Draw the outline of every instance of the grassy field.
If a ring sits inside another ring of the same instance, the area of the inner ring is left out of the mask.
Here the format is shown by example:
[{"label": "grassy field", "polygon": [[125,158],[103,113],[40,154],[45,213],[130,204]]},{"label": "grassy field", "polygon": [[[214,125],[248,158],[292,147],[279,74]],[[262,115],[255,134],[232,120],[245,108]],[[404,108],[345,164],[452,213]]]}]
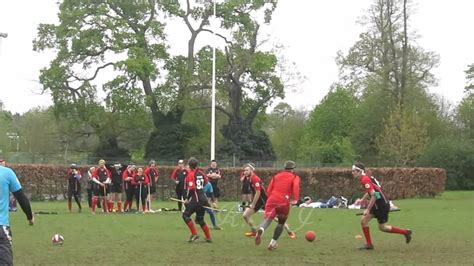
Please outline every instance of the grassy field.
[{"label": "grassy field", "polygon": [[[407,227],[413,230],[413,242],[405,245],[403,236],[378,232],[375,220],[370,224],[375,251],[360,251],[356,249],[365,242],[354,237],[360,233],[359,217],[355,217],[356,210],[336,209],[291,209],[289,224],[297,231],[297,239],[290,239],[285,233],[280,239],[278,249],[273,251],[265,250],[275,224],[264,234],[262,246],[255,246],[253,239],[245,237],[244,233],[247,229],[240,215],[231,213],[220,213],[218,217],[219,223],[224,227],[224,231],[211,231],[214,243],[206,243],[201,240],[196,243],[187,243],[189,233],[179,213],[171,212],[162,212],[154,214],[128,214],[92,215],[87,211],[80,213],[67,213],[66,202],[42,203],[33,203],[34,211],[56,211],[58,215],[36,215],[36,226],[29,227],[22,211],[12,214],[11,218],[14,246],[14,260],[16,265],[27,264],[45,265],[58,264],[92,264],[96,265],[125,264],[135,265],[140,264],[291,264],[295,265],[319,263],[330,264],[431,264],[441,265],[448,264],[474,264],[474,192],[470,192],[446,192],[440,197],[433,199],[412,199],[395,201],[403,211],[391,214],[389,224]],[[60,233],[66,238],[63,246],[53,246],[50,239],[54,233]],[[304,233],[308,230],[315,230],[318,239],[311,243],[304,240]],[[154,208],[165,207],[176,207],[174,202],[154,202]],[[236,203],[221,203],[221,208],[235,209]],[[260,223],[263,214],[259,213],[253,218]],[[202,237],[202,232],[198,226],[198,232]]]}]

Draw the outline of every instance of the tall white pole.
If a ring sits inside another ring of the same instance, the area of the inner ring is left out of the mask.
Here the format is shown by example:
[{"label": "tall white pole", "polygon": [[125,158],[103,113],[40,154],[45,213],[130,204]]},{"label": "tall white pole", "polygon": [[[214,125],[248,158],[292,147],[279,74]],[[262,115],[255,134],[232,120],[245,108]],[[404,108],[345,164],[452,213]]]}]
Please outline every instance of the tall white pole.
[{"label": "tall white pole", "polygon": [[[211,143],[210,160],[214,160],[215,158],[215,101],[216,87],[215,89],[216,63],[216,54],[215,49],[216,43],[215,28],[213,28],[214,35],[213,42],[213,54],[212,75],[212,88],[211,95],[212,93],[211,108]],[[215,26],[216,20],[216,2],[215,0],[213,1],[214,21],[213,26]]]},{"label": "tall white pole", "polygon": [[0,31],[0,55],[2,55],[1,51],[2,45],[2,38],[7,38],[8,36],[8,34],[6,33],[1,33]]}]

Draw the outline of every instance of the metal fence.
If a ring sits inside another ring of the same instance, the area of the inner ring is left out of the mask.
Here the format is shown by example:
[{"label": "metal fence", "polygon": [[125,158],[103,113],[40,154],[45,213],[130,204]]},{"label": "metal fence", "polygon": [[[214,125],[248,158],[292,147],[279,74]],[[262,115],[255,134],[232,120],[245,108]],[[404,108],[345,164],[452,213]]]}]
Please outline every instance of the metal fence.
[{"label": "metal fence", "polygon": [[[33,164],[69,165],[69,164],[74,163],[81,165],[95,165],[101,159],[105,159],[109,163],[119,162],[125,164],[132,162],[138,165],[144,165],[148,164],[149,160],[141,159],[134,160],[129,158],[111,157],[102,158],[85,154],[71,154],[67,156],[54,154],[42,155],[27,153],[4,153],[0,155],[0,159],[5,159],[8,163]],[[217,159],[219,167],[240,167],[247,163],[253,163],[257,167],[279,168],[283,168],[284,162],[283,160],[268,161],[257,160],[239,160],[235,158],[225,158],[221,159]],[[347,167],[351,164],[344,164],[322,163],[318,161],[304,161],[294,160],[296,163],[298,168],[309,168],[332,167]],[[188,159],[186,158],[156,159],[155,160],[158,166],[172,166],[176,165],[179,159]],[[209,164],[209,159],[198,158],[201,162],[201,168]]]}]

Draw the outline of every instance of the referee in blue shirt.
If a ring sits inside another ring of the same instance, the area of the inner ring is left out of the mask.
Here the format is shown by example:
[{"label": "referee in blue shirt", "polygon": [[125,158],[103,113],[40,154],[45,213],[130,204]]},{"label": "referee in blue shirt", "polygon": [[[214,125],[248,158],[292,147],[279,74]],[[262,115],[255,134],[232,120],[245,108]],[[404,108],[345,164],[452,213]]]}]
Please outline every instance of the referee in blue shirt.
[{"label": "referee in blue shirt", "polygon": [[23,192],[22,188],[16,175],[12,169],[0,165],[0,265],[13,265],[12,243],[11,232],[9,222],[9,194],[12,192],[26,215],[30,225],[34,225],[34,219],[29,201]]}]

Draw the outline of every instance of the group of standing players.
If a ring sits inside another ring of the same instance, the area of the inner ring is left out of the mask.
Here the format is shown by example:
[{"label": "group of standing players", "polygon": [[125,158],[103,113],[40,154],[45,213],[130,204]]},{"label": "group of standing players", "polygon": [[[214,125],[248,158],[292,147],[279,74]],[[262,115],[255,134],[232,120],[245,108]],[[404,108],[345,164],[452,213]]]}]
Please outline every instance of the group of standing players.
[{"label": "group of standing players", "polygon": [[[135,198],[137,211],[141,208],[143,212],[150,211],[152,196],[156,189],[156,184],[159,174],[157,169],[156,162],[152,160],[145,168],[137,167],[133,164],[122,166],[119,162],[107,168],[105,160],[99,160],[98,165],[89,169],[87,186],[89,207],[94,215],[96,212],[96,206],[101,205],[103,212],[127,212],[131,210],[133,199]],[[72,164],[68,173],[68,207],[71,212],[72,198],[73,195],[78,205],[79,211],[82,209],[79,199],[81,174],[77,169],[76,165]],[[122,193],[125,192],[125,201],[122,207]],[[115,203],[117,203],[117,208],[115,209]]]}]

